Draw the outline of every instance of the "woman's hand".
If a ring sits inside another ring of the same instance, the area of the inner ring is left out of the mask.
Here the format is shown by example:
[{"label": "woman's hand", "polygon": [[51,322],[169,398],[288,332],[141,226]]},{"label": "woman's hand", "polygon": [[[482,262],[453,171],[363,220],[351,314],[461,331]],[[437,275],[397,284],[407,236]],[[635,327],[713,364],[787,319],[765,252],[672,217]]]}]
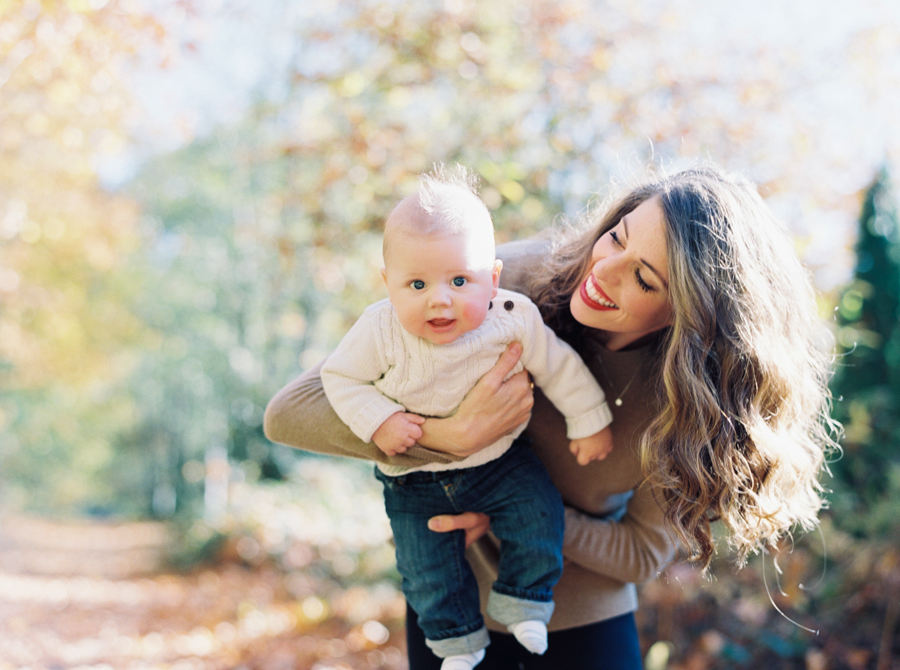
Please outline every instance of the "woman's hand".
[{"label": "woman's hand", "polygon": [[465,530],[465,544],[466,548],[490,530],[490,521],[488,516],[482,513],[472,512],[466,512],[458,515],[440,515],[431,518],[428,523],[428,529],[437,532],[448,532],[456,530]]},{"label": "woman's hand", "polygon": [[441,419],[428,418],[422,426],[423,434],[418,443],[429,448],[463,457],[471,455],[504,437],[529,420],[533,402],[533,386],[526,370],[503,380],[512,371],[522,354],[522,344],[514,341],[500,357],[498,361],[469,392],[453,416]]}]

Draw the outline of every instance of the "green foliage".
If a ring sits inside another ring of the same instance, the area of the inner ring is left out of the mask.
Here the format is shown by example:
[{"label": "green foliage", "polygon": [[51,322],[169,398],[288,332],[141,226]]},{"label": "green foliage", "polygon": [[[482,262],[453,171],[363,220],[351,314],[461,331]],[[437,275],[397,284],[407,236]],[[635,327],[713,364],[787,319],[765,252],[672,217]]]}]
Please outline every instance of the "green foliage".
[{"label": "green foliage", "polygon": [[141,488],[149,511],[164,517],[178,511],[201,516],[204,471],[223,452],[243,476],[281,477],[282,465],[261,432],[262,412],[269,397],[298,368],[297,356],[316,339],[308,323],[315,320],[321,298],[304,266],[311,265],[305,251],[287,256],[283,251],[283,236],[304,237],[303,224],[288,229],[281,225],[283,210],[277,194],[284,188],[278,162],[254,162],[251,151],[257,138],[236,130],[150,163],[129,189],[146,213],[142,224],[143,252],[138,259],[148,280],[135,308],[157,335],[155,345],[142,353],[138,366],[129,383],[128,395],[141,398],[137,428],[121,438],[119,458],[140,463],[138,470],[150,473]]},{"label": "green foliage", "polygon": [[900,491],[900,224],[895,197],[887,170],[882,170],[866,193],[860,218],[855,277],[840,298],[838,309],[838,337],[841,348],[833,388],[836,400],[834,415],[845,426],[844,457],[833,465],[838,491],[834,504],[836,521],[844,527],[867,533],[884,534],[898,527]]},{"label": "green foliage", "polygon": [[122,144],[133,100],[117,69],[138,51],[156,43],[163,31],[146,12],[114,0],[108,3],[60,2],[0,2],[0,212],[0,503],[45,511],[82,510],[109,499],[108,467],[113,458],[115,435],[131,422],[131,398],[114,393],[117,382],[127,375],[133,350],[142,345],[142,325],[129,308],[140,280],[125,262],[135,246],[137,213],[132,202],[101,190],[93,167],[97,156]]}]

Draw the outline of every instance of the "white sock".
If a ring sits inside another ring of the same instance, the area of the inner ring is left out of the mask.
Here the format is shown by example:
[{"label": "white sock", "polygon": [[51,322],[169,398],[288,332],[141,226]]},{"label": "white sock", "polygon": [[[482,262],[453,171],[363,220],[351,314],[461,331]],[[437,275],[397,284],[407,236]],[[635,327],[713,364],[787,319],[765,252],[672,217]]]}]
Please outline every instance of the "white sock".
[{"label": "white sock", "polygon": [[482,649],[478,651],[461,655],[450,656],[444,659],[441,666],[441,670],[470,670],[483,660],[486,651]]},{"label": "white sock", "polygon": [[545,653],[548,647],[548,634],[546,624],[540,621],[534,620],[528,620],[509,625],[508,629],[525,648],[531,652],[539,655]]}]

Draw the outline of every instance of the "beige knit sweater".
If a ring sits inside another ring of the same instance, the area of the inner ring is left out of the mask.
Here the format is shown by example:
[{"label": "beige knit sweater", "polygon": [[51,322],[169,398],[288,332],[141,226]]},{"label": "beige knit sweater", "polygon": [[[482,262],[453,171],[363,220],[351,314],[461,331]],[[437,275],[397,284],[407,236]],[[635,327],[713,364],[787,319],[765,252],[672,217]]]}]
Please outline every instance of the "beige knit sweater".
[{"label": "beige knit sweater", "polygon": [[[450,343],[438,345],[409,333],[403,328],[390,301],[384,300],[369,306],[319,370],[327,398],[340,417],[360,439],[368,442],[377,428],[395,412],[405,411],[428,417],[446,417],[454,414],[467,393],[496,362],[510,342],[519,341],[523,346],[523,353],[513,373],[527,368],[534,382],[566,417],[568,438],[575,439],[594,435],[610,424],[611,414],[602,390],[577,353],[542,322],[539,310],[525,295],[500,288],[483,323]],[[401,467],[395,464],[377,463],[386,475],[397,476],[415,470],[438,471],[477,467],[501,457],[525,428],[524,423],[519,429],[465,459],[451,463],[436,463],[415,467]]]},{"label": "beige knit sweater", "polygon": [[[635,584],[654,577],[674,556],[674,543],[666,529],[663,512],[641,475],[639,438],[655,414],[655,395],[650,374],[652,347],[613,352],[594,344],[595,354],[585,361],[605,392],[613,414],[614,451],[604,460],[581,467],[569,452],[565,419],[537,389],[532,418],[524,434],[533,439],[533,448],[544,463],[567,505],[563,575],[554,590],[555,612],[548,628],[555,630],[581,626],[636,610],[637,604]],[[446,455],[418,446],[401,456],[387,457],[371,443],[364,443],[349,430],[327,402],[316,366],[291,382],[274,397],[267,407],[264,426],[267,437],[274,441],[313,452],[354,457],[404,466],[454,460]],[[500,283],[506,288],[528,294],[529,269],[540,263],[545,249],[539,242],[525,241],[499,246],[498,255],[505,264]],[[479,580],[483,607],[497,571],[498,543],[489,535],[471,547],[468,557]],[[505,627],[488,619],[488,628],[504,631]],[[618,407],[612,400],[622,399]]]}]

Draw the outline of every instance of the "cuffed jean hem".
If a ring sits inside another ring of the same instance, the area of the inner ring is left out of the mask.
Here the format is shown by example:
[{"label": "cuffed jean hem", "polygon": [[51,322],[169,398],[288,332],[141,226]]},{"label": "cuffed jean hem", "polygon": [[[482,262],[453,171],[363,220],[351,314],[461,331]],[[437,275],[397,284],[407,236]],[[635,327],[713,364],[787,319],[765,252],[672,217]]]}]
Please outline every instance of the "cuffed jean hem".
[{"label": "cuffed jean hem", "polygon": [[470,653],[486,648],[490,643],[489,635],[486,628],[483,627],[472,633],[459,637],[454,637],[438,640],[425,639],[425,643],[438,657],[443,658]]},{"label": "cuffed jean hem", "polygon": [[488,597],[487,614],[496,621],[507,626],[524,621],[538,620],[545,623],[549,623],[556,604],[551,600],[546,602],[524,599],[499,593],[493,589]]}]

